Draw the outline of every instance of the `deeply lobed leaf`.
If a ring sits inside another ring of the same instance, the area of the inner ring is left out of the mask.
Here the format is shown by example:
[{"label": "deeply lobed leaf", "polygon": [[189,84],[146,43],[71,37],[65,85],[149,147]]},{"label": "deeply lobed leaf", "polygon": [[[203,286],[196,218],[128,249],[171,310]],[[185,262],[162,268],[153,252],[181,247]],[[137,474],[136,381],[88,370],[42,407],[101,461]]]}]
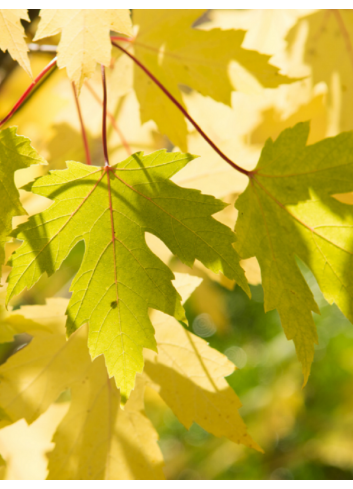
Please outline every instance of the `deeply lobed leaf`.
[{"label": "deeply lobed leaf", "polygon": [[[16,333],[29,333],[33,338],[29,344],[11,357],[0,368],[1,389],[0,394],[0,427],[4,427],[23,418],[30,424],[43,414],[62,392],[70,388],[72,396],[68,412],[57,428],[54,438],[55,448],[49,457],[49,470],[48,479],[144,479],[163,479],[162,464],[162,455],[156,442],[158,436],[150,422],[143,413],[143,385],[139,385],[127,403],[123,412],[120,408],[120,394],[113,381],[109,380],[103,358],[99,358],[92,362],[87,347],[87,327],[75,332],[68,341],[65,336],[65,319],[64,312],[68,301],[64,299],[50,299],[45,306],[23,306],[16,315],[10,314],[7,318],[8,322],[16,325]],[[4,337],[0,328],[0,341]]]},{"label": "deeply lobed leaf", "polygon": [[[227,436],[230,440],[258,449],[258,445],[251,439],[238,412],[240,405],[239,399],[223,377],[233,372],[235,367],[225,356],[208,346],[205,341],[188,332],[177,321],[159,313],[153,318],[160,354],[147,355],[148,367],[143,375],[138,378],[137,386],[125,406],[124,410],[119,409],[120,397],[115,384],[108,378],[103,358],[90,361],[87,346],[87,328],[81,328],[66,341],[64,324],[65,320],[64,312],[68,301],[64,299],[50,299],[45,306],[23,306],[14,314],[8,314],[7,322],[13,324],[17,332],[28,332],[33,338],[29,345],[17,352],[0,367],[0,377],[4,388],[0,393],[0,410],[3,414],[2,427],[24,418],[31,424],[55,401],[61,391],[70,388],[71,398],[69,410],[57,428],[53,441],[56,447],[49,455],[49,479],[163,479],[161,453],[156,443],[157,435],[152,425],[143,414],[143,402],[144,386],[146,381],[157,390],[183,424],[188,427],[195,421],[216,436]],[[200,282],[200,278],[178,274],[175,285],[185,301]],[[0,327],[0,342],[3,337],[3,331]]]},{"label": "deeply lobed leaf", "polygon": [[110,63],[111,44],[109,35],[111,29],[129,35],[131,34],[131,22],[129,9],[42,9],[40,13],[41,19],[34,41],[63,32],[58,48],[58,68],[66,68],[69,77],[76,85],[79,91],[84,80],[93,74],[97,62],[106,66]]},{"label": "deeply lobed leaf", "polygon": [[325,297],[330,303],[335,302],[345,315],[353,322],[352,306],[353,290],[351,270],[353,265],[353,245],[351,237],[353,222],[352,207],[339,202],[330,195],[353,190],[353,133],[345,133],[333,138],[329,138],[310,146],[306,146],[309,130],[309,123],[299,123],[294,128],[283,131],[276,141],[268,140],[262,152],[259,162],[246,190],[235,203],[240,215],[236,224],[237,238],[236,248],[243,259],[256,255],[261,268],[266,310],[278,309],[287,339],[293,339],[303,369],[304,381],[307,381],[314,354],[314,345],[317,341],[316,329],[311,312],[320,312],[296,262],[295,256],[299,257],[312,271]]},{"label": "deeply lobed leaf", "polygon": [[48,210],[30,218],[28,222],[20,225],[14,233],[24,243],[11,257],[12,270],[8,280],[7,301],[27,287],[31,288],[45,271],[50,275],[61,266],[63,261],[78,242],[84,239],[86,248],[80,269],[71,286],[73,293],[67,311],[68,316],[67,327],[69,334],[86,322],[90,323],[89,346],[93,359],[103,352],[110,375],[114,375],[123,398],[128,396],[134,385],[135,374],[143,369],[142,348],[156,349],[152,325],[148,316],[149,306],[186,322],[179,295],[171,284],[173,275],[169,268],[148,249],[143,233],[149,232],[161,239],[177,257],[191,267],[196,258],[216,273],[220,271],[238,282],[249,294],[249,289],[237,255],[232,245],[235,237],[231,230],[210,216],[223,208],[224,204],[213,197],[203,195],[198,191],[179,187],[168,179],[188,163],[194,156],[177,153],[167,153],[163,150],[147,156],[137,153],[115,167],[89,167],[80,163],[68,162],[68,170],[51,172],[25,188],[55,201]]},{"label": "deeply lobed leaf", "polygon": [[[245,35],[245,31],[213,29],[205,31],[191,26],[207,11],[199,9],[182,10],[164,9],[152,10],[136,9],[133,13],[133,21],[140,27],[133,44],[136,56],[171,93],[183,105],[179,87],[182,83],[206,96],[210,96],[217,101],[231,105],[231,91],[238,88],[232,86],[228,73],[230,61],[234,60],[250,73],[265,87],[277,87],[281,84],[296,81],[279,74],[279,69],[269,63],[270,57],[241,47]],[[140,103],[141,118],[142,122],[153,119],[162,133],[167,134],[173,143],[185,151],[187,147],[187,128],[183,115],[166,97],[156,85],[152,83],[139,67],[135,66],[135,90]]]}]

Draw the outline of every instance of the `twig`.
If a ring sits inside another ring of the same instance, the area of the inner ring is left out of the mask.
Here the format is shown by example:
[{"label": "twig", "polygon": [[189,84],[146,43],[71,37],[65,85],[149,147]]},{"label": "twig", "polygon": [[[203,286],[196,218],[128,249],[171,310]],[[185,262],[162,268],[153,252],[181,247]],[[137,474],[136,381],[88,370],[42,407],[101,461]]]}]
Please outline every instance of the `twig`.
[{"label": "twig", "polygon": [[[124,136],[124,135],[118,125],[113,114],[107,110],[107,117],[109,118],[112,125],[115,130],[119,136],[124,147],[126,151],[129,156],[133,153],[130,146]],[[90,84],[86,80],[85,85],[88,89],[97,102],[102,106],[103,106],[103,102]]]},{"label": "twig", "polygon": [[83,142],[84,148],[85,149],[86,163],[91,166],[91,158],[89,148],[86,131],[85,128],[84,124],[81,110],[79,102],[76,88],[74,82],[72,82],[72,86],[74,94],[74,97],[76,105],[80,123]]},{"label": "twig", "polygon": [[107,145],[106,119],[107,117],[107,93],[106,84],[105,69],[104,65],[101,65],[102,78],[103,88],[103,112],[102,129],[102,133],[103,149],[105,161],[105,166],[110,166]]}]

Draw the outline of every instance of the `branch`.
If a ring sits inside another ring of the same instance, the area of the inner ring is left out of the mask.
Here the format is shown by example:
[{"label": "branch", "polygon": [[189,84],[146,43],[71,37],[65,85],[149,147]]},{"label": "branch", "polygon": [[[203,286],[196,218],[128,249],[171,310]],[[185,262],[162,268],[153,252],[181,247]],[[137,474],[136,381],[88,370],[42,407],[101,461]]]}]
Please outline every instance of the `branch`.
[{"label": "branch", "polygon": [[208,144],[214,149],[219,156],[236,170],[251,178],[252,172],[242,168],[225,155],[216,145],[205,133],[192,117],[189,114],[186,110],[167,89],[137,58],[126,50],[121,46],[112,40],[112,44],[123,52],[133,60],[147,75],[163,92],[166,95],[191,123]]},{"label": "branch", "polygon": [[29,95],[37,85],[43,78],[52,68],[56,66],[57,58],[55,57],[44,69],[34,80],[24,93],[17,102],[13,108],[7,116],[1,121],[0,122],[0,127],[8,121],[24,102],[28,97]]},{"label": "branch", "polygon": [[91,165],[91,159],[88,142],[84,124],[81,111],[76,88],[74,82],[72,82],[72,86],[74,94],[74,97],[76,105],[80,123],[82,136],[86,159],[86,164]]},{"label": "branch", "polygon": [[346,46],[352,67],[353,67],[353,50],[351,42],[349,33],[346,27],[343,19],[339,11],[339,9],[331,9],[331,12],[334,14],[343,36],[344,42]]},{"label": "branch", "polygon": [[107,145],[106,119],[107,117],[107,93],[106,84],[105,69],[104,65],[101,65],[102,78],[103,88],[103,112],[102,129],[102,133],[103,149],[105,161],[105,166],[106,166],[110,167],[109,160]]}]

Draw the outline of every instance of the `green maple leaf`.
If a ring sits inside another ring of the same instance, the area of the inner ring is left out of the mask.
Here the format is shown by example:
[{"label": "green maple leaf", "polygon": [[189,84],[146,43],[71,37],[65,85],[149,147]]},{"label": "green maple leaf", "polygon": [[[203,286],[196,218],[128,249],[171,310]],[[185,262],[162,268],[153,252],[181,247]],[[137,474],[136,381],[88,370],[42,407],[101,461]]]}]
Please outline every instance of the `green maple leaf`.
[{"label": "green maple leaf", "polygon": [[[136,56],[173,95],[184,106],[178,85],[183,84],[198,91],[203,95],[211,97],[217,101],[231,106],[231,92],[238,87],[233,86],[229,77],[229,64],[233,59],[244,69],[251,74],[265,87],[277,87],[281,84],[296,81],[279,74],[278,68],[268,63],[270,57],[241,47],[245,36],[245,31],[237,30],[224,30],[217,28],[206,31],[191,27],[206,11],[201,9],[181,10],[166,9],[154,10],[136,9],[133,13],[133,20],[140,28],[133,43]],[[135,90],[140,103],[141,122],[153,119],[162,133],[166,135],[185,152],[187,146],[187,128],[185,119],[179,111],[139,67],[135,66]]]},{"label": "green maple leaf", "polygon": [[123,397],[127,397],[134,385],[135,374],[143,369],[142,348],[156,349],[153,327],[148,316],[149,306],[186,322],[179,295],[172,285],[173,273],[146,245],[144,233],[149,232],[161,239],[179,259],[191,267],[196,258],[216,273],[220,271],[237,282],[249,293],[248,285],[232,244],[235,240],[234,232],[210,216],[226,206],[211,196],[203,195],[198,191],[179,187],[168,179],[193,159],[192,155],[166,152],[162,150],[147,156],[137,153],[114,167],[89,167],[80,163],[69,162],[67,170],[52,172],[24,188],[55,201],[49,209],[32,217],[15,231],[16,237],[24,242],[11,258],[12,271],[8,279],[7,302],[26,287],[31,288],[45,271],[50,275],[57,270],[74,246],[81,240],[85,241],[85,254],[80,269],[71,286],[73,293],[67,311],[68,316],[67,327],[69,335],[85,322],[89,322],[89,349],[93,358],[104,353],[109,374],[114,376]]},{"label": "green maple leaf", "polygon": [[337,201],[332,195],[353,190],[353,133],[343,133],[334,138],[329,138],[310,146],[306,146],[309,130],[309,123],[299,123],[293,128],[283,131],[275,142],[270,139],[266,143],[255,171],[246,190],[235,203],[240,213],[236,225],[237,239],[236,248],[242,258],[256,256],[260,264],[265,298],[265,310],[278,309],[287,339],[293,339],[302,365],[305,383],[308,377],[314,354],[314,345],[317,341],[317,334],[311,311],[320,313],[316,302],[296,263],[295,256],[299,257],[312,271],[328,303],[335,302],[345,315],[353,322],[353,283],[352,278],[353,256],[353,245],[351,233],[353,222],[352,207]]},{"label": "green maple leaf", "polygon": [[14,181],[14,172],[34,164],[46,164],[45,160],[39,156],[30,144],[30,140],[22,136],[16,135],[16,128],[12,127],[7,129],[0,131],[0,207],[1,211],[0,218],[0,279],[1,277],[1,266],[4,262],[5,256],[4,246],[12,230],[12,218],[18,216],[26,214],[19,200],[19,194]]}]

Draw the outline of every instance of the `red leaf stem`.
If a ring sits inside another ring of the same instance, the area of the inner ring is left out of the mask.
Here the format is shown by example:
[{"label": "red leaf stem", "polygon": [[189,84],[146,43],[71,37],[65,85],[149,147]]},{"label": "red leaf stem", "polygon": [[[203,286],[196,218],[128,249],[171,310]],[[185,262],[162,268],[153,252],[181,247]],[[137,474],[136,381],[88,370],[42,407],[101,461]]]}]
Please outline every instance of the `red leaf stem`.
[{"label": "red leaf stem", "polygon": [[86,159],[86,164],[91,165],[91,158],[89,148],[86,131],[85,128],[84,124],[81,110],[76,88],[74,82],[72,82],[72,86],[74,94],[74,97],[76,105],[80,123],[82,136]]},{"label": "red leaf stem", "polygon": [[56,65],[57,60],[56,56],[42,71],[34,80],[31,84],[26,90],[6,117],[1,121],[0,122],[0,127],[7,122],[23,103],[28,97],[34,88],[52,68]]},{"label": "red leaf stem", "polygon": [[223,153],[209,137],[205,133],[192,117],[189,114],[186,110],[175,98],[159,80],[149,71],[147,67],[142,64],[137,58],[121,46],[112,40],[112,44],[116,47],[122,51],[134,61],[147,75],[164,93],[174,104],[183,114],[186,119],[188,119],[198,132],[204,139],[214,150],[219,156],[236,170],[250,177],[252,176],[252,172],[240,167]]},{"label": "red leaf stem", "polygon": [[105,69],[104,65],[101,65],[102,78],[103,88],[103,109],[102,130],[102,135],[103,149],[105,161],[105,166],[110,166],[107,145],[107,133],[106,129],[107,109],[107,91],[106,84]]},{"label": "red leaf stem", "polygon": [[[133,153],[130,146],[121,130],[118,125],[113,114],[107,110],[107,117],[109,118],[112,125],[115,130],[120,138],[121,141],[126,151],[129,156]],[[86,80],[85,85],[92,95],[97,102],[102,106],[103,106],[103,102],[90,84],[89,84]]]}]

